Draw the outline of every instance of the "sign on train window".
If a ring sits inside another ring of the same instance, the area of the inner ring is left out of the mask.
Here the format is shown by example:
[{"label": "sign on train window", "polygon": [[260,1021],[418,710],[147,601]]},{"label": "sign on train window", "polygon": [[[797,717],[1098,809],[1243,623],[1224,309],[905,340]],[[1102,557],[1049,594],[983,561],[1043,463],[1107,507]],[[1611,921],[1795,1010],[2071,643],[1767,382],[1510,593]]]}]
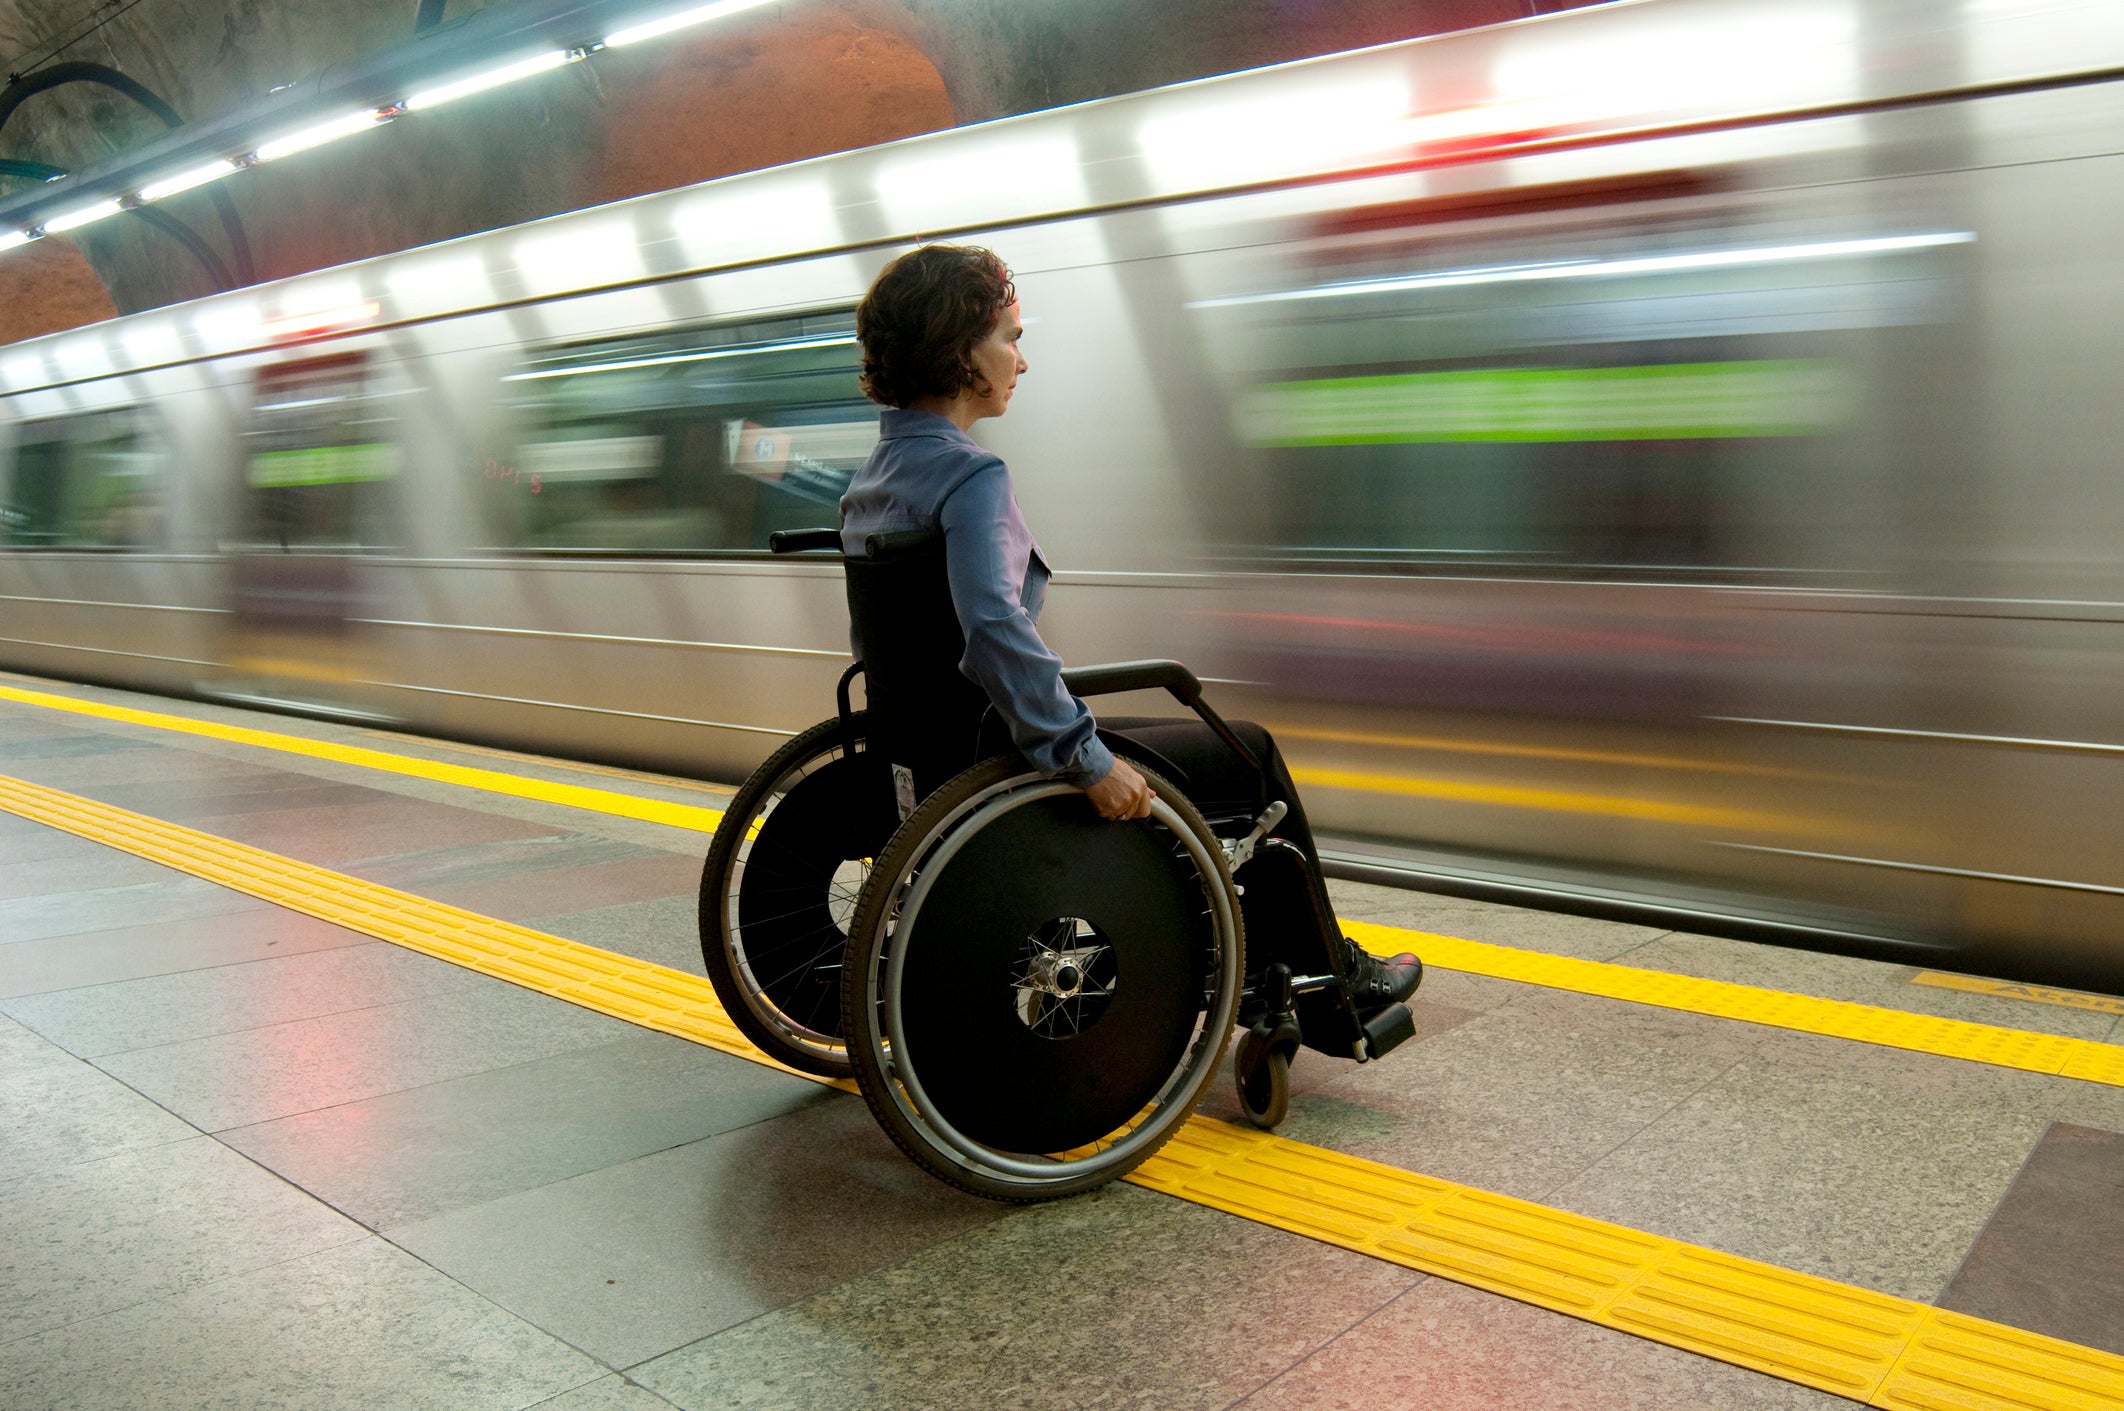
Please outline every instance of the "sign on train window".
[{"label": "sign on train window", "polygon": [[1227,525],[1225,538],[1242,555],[1349,569],[1789,578],[1860,569],[1878,546],[1860,529],[1890,477],[1882,455],[1898,441],[1879,424],[1897,405],[1878,385],[1879,370],[1929,358],[1926,328],[1954,318],[1956,258],[1973,236],[1948,224],[1825,209],[1752,210],[1732,199],[1626,191],[1619,206],[1579,193],[1544,210],[1520,193],[1494,214],[1469,197],[1438,213],[1421,201],[1404,210],[1347,211],[1251,271],[1245,287],[1194,302],[1208,343],[1233,365],[1232,429],[1252,473],[1252,523]]},{"label": "sign on train window", "polygon": [[161,545],[163,534],[163,489],[160,459],[143,438],[140,413],[128,408],[30,423],[21,428],[0,507],[0,541],[10,545],[79,548],[149,548]]},{"label": "sign on train window", "polygon": [[472,468],[489,495],[489,522],[500,545],[549,551],[687,553],[763,550],[772,531],[835,523],[839,496],[878,438],[878,409],[860,394],[852,312],[840,312],[681,331],[547,351],[506,379],[505,388],[514,437]]},{"label": "sign on train window", "polygon": [[390,514],[392,485],[402,469],[397,391],[382,385],[361,354],[351,354],[270,366],[258,373],[255,402],[243,442],[244,475],[240,539],[243,547],[256,551],[340,551],[387,546],[396,540]]}]

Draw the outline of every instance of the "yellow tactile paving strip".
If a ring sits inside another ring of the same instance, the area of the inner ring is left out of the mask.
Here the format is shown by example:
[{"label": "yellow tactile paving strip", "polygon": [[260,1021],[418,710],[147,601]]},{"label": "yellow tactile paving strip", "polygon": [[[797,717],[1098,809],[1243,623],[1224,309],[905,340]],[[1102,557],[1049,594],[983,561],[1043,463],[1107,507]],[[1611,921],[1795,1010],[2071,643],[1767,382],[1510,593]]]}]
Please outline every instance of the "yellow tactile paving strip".
[{"label": "yellow tactile paving strip", "polygon": [[[1142,1186],[1397,1264],[1872,1405],[1914,1411],[2124,1411],[2124,1358],[1198,1117],[1129,1179]],[[0,808],[263,899],[618,1018],[760,1062],[700,978],[507,923],[42,786],[0,776]]]},{"label": "yellow tactile paving strip", "polygon": [[1562,956],[1346,920],[1345,933],[1377,954],[1413,950],[1429,965],[1574,992],[2104,1084],[2124,1086],[2124,1046],[2022,1030]]},{"label": "yellow tactile paving strip", "polygon": [[722,817],[718,810],[692,805],[654,800],[627,793],[528,778],[517,774],[450,764],[359,747],[113,705],[0,685],[0,700],[52,709],[121,723],[176,732],[463,786],[489,792],[711,833]]},{"label": "yellow tactile paving strip", "polygon": [[[1573,958],[1345,919],[1345,932],[1380,955],[1414,949],[1430,966],[1533,985],[2124,1087],[2124,1046],[2038,1033]],[[412,757],[0,685],[0,700],[287,752],[712,834],[721,813],[712,809],[645,799],[632,794],[529,779],[516,774],[458,766]]]}]

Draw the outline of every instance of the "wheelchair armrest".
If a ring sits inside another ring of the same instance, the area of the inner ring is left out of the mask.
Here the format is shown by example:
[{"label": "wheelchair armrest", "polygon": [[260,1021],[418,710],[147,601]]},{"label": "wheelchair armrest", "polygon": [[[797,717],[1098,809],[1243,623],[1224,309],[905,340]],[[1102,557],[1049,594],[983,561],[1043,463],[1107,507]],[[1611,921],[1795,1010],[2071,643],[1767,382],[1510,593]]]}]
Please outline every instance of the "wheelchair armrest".
[{"label": "wheelchair armrest", "polygon": [[776,531],[769,535],[769,549],[777,555],[828,549],[838,552],[842,548],[840,530],[833,528],[816,528],[812,529]]},{"label": "wheelchair armrest", "polygon": [[1065,669],[1062,674],[1065,687],[1079,697],[1148,689],[1166,689],[1183,705],[1195,708],[1203,695],[1200,682],[1188,668],[1179,662],[1166,659],[1103,664]]}]

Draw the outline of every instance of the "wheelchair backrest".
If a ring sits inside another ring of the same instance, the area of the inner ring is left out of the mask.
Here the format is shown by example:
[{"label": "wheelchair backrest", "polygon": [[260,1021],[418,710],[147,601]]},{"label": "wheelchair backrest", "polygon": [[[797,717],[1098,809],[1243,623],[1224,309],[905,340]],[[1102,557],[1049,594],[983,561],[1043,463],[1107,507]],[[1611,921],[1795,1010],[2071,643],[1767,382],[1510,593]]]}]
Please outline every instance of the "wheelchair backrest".
[{"label": "wheelchair backrest", "polygon": [[991,705],[985,692],[958,669],[966,648],[950,593],[941,531],[917,530],[868,536],[864,554],[844,557],[847,600],[864,674],[869,716],[869,750],[907,775],[898,785],[902,815],[946,780],[983,758],[982,725]]}]

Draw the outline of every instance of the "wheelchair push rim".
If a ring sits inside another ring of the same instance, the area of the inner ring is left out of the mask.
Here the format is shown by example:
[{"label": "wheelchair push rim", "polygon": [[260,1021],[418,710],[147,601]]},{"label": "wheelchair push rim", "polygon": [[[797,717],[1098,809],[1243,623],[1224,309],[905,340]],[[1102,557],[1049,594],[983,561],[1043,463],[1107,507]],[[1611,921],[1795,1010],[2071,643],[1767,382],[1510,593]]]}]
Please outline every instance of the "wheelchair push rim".
[{"label": "wheelchair push rim", "polygon": [[[904,851],[900,839],[888,848],[870,882],[845,973],[859,978],[860,996],[850,995],[850,1035],[867,1028],[868,1043],[850,1048],[859,1081],[881,1119],[910,1155],[941,1178],[994,1199],[1047,1199],[1091,1188],[1126,1173],[1163,1144],[1188,1119],[1204,1087],[1218,1073],[1243,986],[1243,930],[1221,848],[1184,800],[1178,809],[1165,796],[1179,797],[1163,780],[1154,780],[1150,824],[1097,824],[1102,829],[1158,827],[1176,864],[1183,859],[1199,889],[1206,947],[1190,998],[1174,996],[1186,1009],[1175,1013],[1166,1046],[1179,1049],[1161,1077],[1159,1059],[1147,1071],[1156,1086],[1140,1104],[1129,1101],[1124,1119],[1092,1140],[1058,1153],[1014,1150],[965,1130],[981,1113],[956,1121],[921,1076],[925,1050],[910,1034],[908,1007],[910,958],[923,949],[918,923],[955,858],[986,829],[1015,811],[1063,797],[1088,810],[1080,790],[1026,773],[1020,764],[1006,777],[979,789],[925,827]],[[865,1027],[855,1013],[857,1003],[868,1006],[877,1023]]]}]

